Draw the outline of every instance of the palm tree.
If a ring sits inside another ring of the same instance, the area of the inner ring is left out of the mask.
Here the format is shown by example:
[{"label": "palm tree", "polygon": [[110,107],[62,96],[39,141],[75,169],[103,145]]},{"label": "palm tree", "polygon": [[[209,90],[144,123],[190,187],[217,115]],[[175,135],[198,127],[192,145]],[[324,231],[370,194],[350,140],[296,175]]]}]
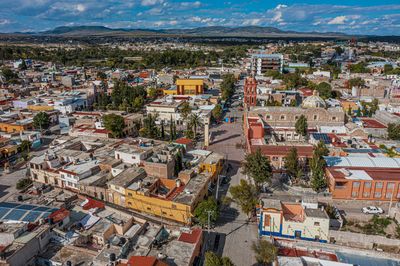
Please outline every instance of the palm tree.
[{"label": "palm tree", "polygon": [[193,114],[191,115],[190,115],[189,119],[189,123],[190,127],[194,128],[193,129],[194,135],[196,138],[197,134],[197,129],[200,125],[201,123],[200,116],[197,114]]},{"label": "palm tree", "polygon": [[270,242],[266,240],[261,240],[257,241],[252,244],[252,249],[255,253],[255,256],[258,263],[264,265],[270,265],[276,260],[278,251],[276,247]]}]

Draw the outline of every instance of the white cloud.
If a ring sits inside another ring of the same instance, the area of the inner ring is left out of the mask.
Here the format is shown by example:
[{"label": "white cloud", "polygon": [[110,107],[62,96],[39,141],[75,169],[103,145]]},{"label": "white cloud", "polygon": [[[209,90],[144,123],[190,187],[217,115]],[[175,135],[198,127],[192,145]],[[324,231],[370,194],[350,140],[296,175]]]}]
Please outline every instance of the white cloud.
[{"label": "white cloud", "polygon": [[142,0],[141,3],[142,6],[153,6],[159,4],[163,4],[164,2],[164,0]]},{"label": "white cloud", "polygon": [[3,26],[1,25],[6,25],[11,23],[11,21],[7,19],[0,19],[0,25]]},{"label": "white cloud", "polygon": [[77,4],[76,6],[76,10],[79,12],[83,12],[87,9],[86,8],[83,4]]},{"label": "white cloud", "polygon": [[332,25],[340,25],[345,24],[345,23],[348,18],[345,16],[338,16],[334,18],[327,22],[327,24]]},{"label": "white cloud", "polygon": [[259,25],[262,20],[258,18],[254,18],[256,19],[245,19],[242,24],[244,26],[254,26]]}]

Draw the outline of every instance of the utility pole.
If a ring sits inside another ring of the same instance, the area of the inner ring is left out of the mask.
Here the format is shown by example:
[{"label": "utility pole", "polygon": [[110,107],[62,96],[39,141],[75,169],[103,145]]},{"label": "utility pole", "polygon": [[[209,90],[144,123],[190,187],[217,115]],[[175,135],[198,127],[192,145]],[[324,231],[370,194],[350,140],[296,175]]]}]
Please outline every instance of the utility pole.
[{"label": "utility pole", "polygon": [[220,178],[220,174],[218,174],[217,182],[216,191],[216,200],[218,203],[219,190]]}]

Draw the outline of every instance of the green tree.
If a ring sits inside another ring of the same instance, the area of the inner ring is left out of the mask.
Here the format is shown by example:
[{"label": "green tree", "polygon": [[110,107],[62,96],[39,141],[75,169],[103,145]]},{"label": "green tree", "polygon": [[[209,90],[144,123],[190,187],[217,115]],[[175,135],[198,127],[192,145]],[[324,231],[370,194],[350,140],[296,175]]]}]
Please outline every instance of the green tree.
[{"label": "green tree", "polygon": [[223,114],[223,110],[221,106],[222,105],[217,104],[212,111],[212,118],[213,116],[214,120],[218,120],[217,121],[221,119]]},{"label": "green tree", "polygon": [[27,68],[27,66],[25,60],[20,60],[22,61],[20,65],[19,64],[19,69],[22,70],[26,70]]},{"label": "green tree", "polygon": [[2,73],[4,77],[6,80],[7,81],[11,81],[18,78],[18,75],[11,70],[10,68],[4,67],[2,69]]},{"label": "green tree", "polygon": [[148,95],[151,99],[155,99],[157,96],[158,92],[157,88],[151,87],[153,88],[151,88],[147,91],[149,92]]},{"label": "green tree", "polygon": [[256,152],[247,154],[243,163],[243,173],[250,176],[254,182],[256,186],[259,192],[263,184],[270,182],[272,175],[272,167],[268,158],[262,154],[260,149],[257,149]]},{"label": "green tree", "polygon": [[199,223],[203,226],[207,225],[208,223],[208,212],[210,212],[210,222],[213,223],[217,221],[219,214],[218,206],[217,203],[213,197],[209,197],[207,200],[203,200],[202,202],[198,204],[194,211],[194,215]]},{"label": "green tree", "polygon": [[295,124],[295,129],[296,133],[304,137],[307,136],[308,126],[307,118],[303,115],[301,115],[297,120]]},{"label": "green tree", "polygon": [[104,122],[104,127],[111,132],[112,136],[115,138],[120,138],[124,136],[124,132],[125,124],[124,119],[122,116],[115,114],[108,114],[103,116],[102,115],[103,124]]},{"label": "green tree", "polygon": [[33,119],[33,126],[41,131],[44,129],[47,129],[50,125],[50,119],[49,115],[45,112],[39,112],[38,115],[37,113]]},{"label": "green tree", "polygon": [[350,116],[354,115],[353,114],[352,108],[350,105],[347,111],[347,114]]},{"label": "green tree", "polygon": [[231,261],[229,257],[220,257],[216,254],[210,251],[208,251],[205,253],[205,257],[204,266],[234,266],[233,262]]},{"label": "green tree", "polygon": [[235,82],[236,80],[233,74],[227,74],[223,75],[223,80],[220,86],[222,99],[225,100],[229,99],[234,93],[235,89]]},{"label": "green tree", "polygon": [[289,152],[285,158],[285,162],[284,166],[286,170],[287,173],[292,177],[296,179],[300,178],[302,174],[301,166],[300,165],[297,150],[295,147],[291,148]]},{"label": "green tree", "polygon": [[133,102],[132,107],[133,107],[135,111],[137,111],[141,110],[142,106],[143,108],[144,100],[142,96],[139,96],[135,98]]},{"label": "green tree", "polygon": [[186,121],[191,113],[192,112],[192,108],[190,106],[189,102],[185,101],[182,105],[180,109],[180,112],[183,120]]},{"label": "green tree", "polygon": [[197,130],[201,123],[201,120],[199,115],[197,114],[191,114],[189,118],[189,125],[192,129],[194,134],[194,138],[198,137],[197,136]]},{"label": "green tree", "polygon": [[231,195],[231,198],[228,198],[240,206],[241,210],[249,217],[250,213],[254,210],[258,202],[258,196],[256,187],[245,180],[241,179],[239,185],[234,186],[230,187],[229,191]]},{"label": "green tree", "polygon": [[16,188],[19,190],[22,190],[26,188],[32,184],[32,180],[28,178],[23,178],[19,180],[18,180],[16,184]]},{"label": "green tree", "polygon": [[152,113],[148,114],[146,118],[144,118],[143,123],[143,128],[141,128],[139,132],[142,137],[152,138],[154,139],[158,137],[159,135],[159,130],[157,126],[156,127],[156,122],[158,115],[157,113],[151,114]]},{"label": "green tree", "polygon": [[31,142],[27,140],[23,140],[19,146],[20,147],[18,147],[21,153],[21,154],[25,161],[26,161],[29,156],[29,154],[31,146]]},{"label": "green tree", "polygon": [[372,115],[376,113],[376,112],[379,108],[379,100],[375,98],[374,98],[371,103],[370,106],[370,114]]},{"label": "green tree", "polygon": [[326,82],[322,82],[318,84],[316,89],[319,93],[319,96],[324,99],[327,99],[332,97],[332,88],[330,84]]},{"label": "green tree", "polygon": [[400,140],[400,124],[389,123],[388,126],[387,130],[388,134],[388,138],[392,140]]},{"label": "green tree", "polygon": [[107,79],[107,75],[103,72],[102,71],[98,71],[97,74],[97,78],[98,78],[102,80],[106,80]]},{"label": "green tree", "polygon": [[389,73],[393,70],[393,66],[390,64],[385,64],[384,67],[384,73]]},{"label": "green tree", "polygon": [[348,89],[351,89],[353,87],[361,87],[365,85],[365,80],[361,79],[363,78],[358,77],[357,78],[353,78],[348,81]]},{"label": "green tree", "polygon": [[271,265],[277,258],[278,253],[278,249],[270,242],[266,240],[257,240],[259,241],[253,243],[252,246],[252,250],[254,251],[256,259],[257,262],[262,265]]},{"label": "green tree", "polygon": [[321,141],[315,146],[312,159],[310,160],[311,178],[311,185],[314,190],[318,192],[326,188],[327,182],[326,184],[325,174],[324,170],[326,166],[326,162],[323,156],[327,156],[329,153],[329,151],[325,144]]}]

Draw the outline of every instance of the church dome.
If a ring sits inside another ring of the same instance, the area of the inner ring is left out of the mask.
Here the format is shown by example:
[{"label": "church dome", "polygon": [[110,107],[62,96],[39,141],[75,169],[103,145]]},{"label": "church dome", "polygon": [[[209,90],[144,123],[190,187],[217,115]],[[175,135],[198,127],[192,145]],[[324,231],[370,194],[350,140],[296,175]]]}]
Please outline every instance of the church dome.
[{"label": "church dome", "polygon": [[326,107],[326,103],[325,102],[319,95],[318,91],[314,89],[313,94],[313,95],[308,97],[303,101],[302,106],[304,108],[324,108]]}]

